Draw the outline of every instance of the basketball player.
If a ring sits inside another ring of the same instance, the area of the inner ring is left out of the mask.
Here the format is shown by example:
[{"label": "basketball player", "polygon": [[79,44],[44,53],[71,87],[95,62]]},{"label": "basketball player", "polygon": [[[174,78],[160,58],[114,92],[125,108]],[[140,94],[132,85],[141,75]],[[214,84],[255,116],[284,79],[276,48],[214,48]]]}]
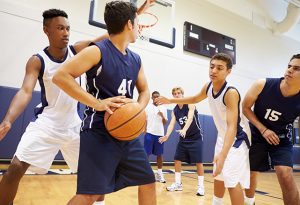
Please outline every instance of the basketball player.
[{"label": "basketball player", "polygon": [[159,143],[159,138],[163,136],[164,134],[164,126],[167,122],[168,118],[167,117],[167,111],[165,107],[163,106],[159,106],[155,103],[155,99],[159,97],[160,95],[161,94],[157,91],[153,91],[155,92],[152,92],[152,100],[153,102],[149,104],[148,105],[145,110],[147,115],[147,122],[146,133],[144,137],[144,148],[148,156],[148,159],[151,154],[158,156],[157,157],[157,166],[158,168],[157,173],[155,177],[157,182],[166,183],[162,170],[163,162],[163,157],[164,145],[163,143]]},{"label": "basketball player", "polygon": [[[43,29],[49,40],[49,46],[39,53],[32,56],[28,61],[26,67],[26,71],[22,87],[17,93],[13,99],[5,117],[0,125],[0,140],[2,140],[10,129],[12,124],[23,111],[31,100],[33,90],[38,79],[40,84],[42,105],[35,110],[36,120],[30,123],[22,137],[14,157],[7,171],[2,178],[0,185],[0,205],[7,205],[11,204],[16,194],[18,187],[20,181],[27,169],[36,173],[46,173],[50,167],[55,156],[61,150],[65,160],[73,172],[77,172],[77,168],[79,148],[79,132],[81,120],[78,115],[77,106],[77,102],[60,90],[51,81],[54,72],[59,65],[90,44],[92,41],[82,41],[77,43],[72,46],[68,46],[70,26],[68,20],[68,15],[63,11],[55,9],[51,9],[43,12]],[[147,0],[139,9],[139,13],[143,12],[148,8],[151,1]],[[108,37],[108,35],[104,35],[93,40],[95,42]],[[119,97],[106,100],[113,102],[118,102]],[[102,204],[99,200],[98,204]]]},{"label": "basketball player", "polygon": [[[69,201],[69,205],[79,205],[92,204],[98,197],[108,193],[115,192],[129,186],[139,186],[139,205],[156,205],[155,180],[154,175],[143,147],[138,138],[131,141],[120,141],[110,136],[105,128],[103,120],[105,111],[111,112],[110,107],[110,99],[120,95],[126,96],[128,98],[133,98],[133,90],[136,87],[139,94],[137,100],[141,107],[145,108],[149,100],[149,91],[147,82],[139,55],[133,52],[127,48],[129,44],[135,42],[138,34],[138,24],[137,9],[132,3],[120,1],[113,1],[106,4],[104,18],[109,35],[109,39],[104,40],[83,50],[77,55],[62,65],[53,78],[53,82],[75,99],[88,106],[85,112],[86,113],[80,135],[80,152],[78,169],[77,188],[77,194]],[[83,90],[76,82],[75,79],[84,73],[87,75],[87,91]]]},{"label": "basketball player", "polygon": [[246,133],[245,126],[242,120],[239,103],[241,99],[237,89],[229,85],[226,81],[226,77],[230,74],[232,67],[232,60],[227,54],[219,53],[211,58],[209,71],[209,75],[211,82],[205,84],[199,93],[192,97],[168,99],[164,97],[159,97],[159,104],[164,103],[193,104],[208,98],[211,112],[218,131],[218,135],[215,148],[214,163],[214,169],[213,173],[214,179],[214,190],[213,205],[218,205],[222,204],[222,199],[226,188],[228,189],[231,200],[231,204],[236,205],[243,205],[244,199],[242,187],[249,188],[250,177],[249,158],[248,154],[250,144]]},{"label": "basketball player", "polygon": [[[175,182],[171,186],[167,187],[167,191],[182,191],[183,189],[181,179],[181,162],[196,163],[198,179],[198,186],[196,194],[199,196],[204,196],[205,191],[204,188],[204,171],[202,162],[203,162],[202,151],[203,153],[203,137],[201,127],[198,118],[198,113],[194,104],[189,105],[185,104],[177,104],[172,112],[172,117],[165,136],[164,136],[159,139],[160,143],[164,142],[168,139],[172,132],[177,121],[181,128],[182,129],[178,131],[180,136],[179,142],[178,142],[174,158],[175,164]],[[183,89],[180,87],[176,87],[172,89],[172,94],[174,98],[182,98],[184,93]]]},{"label": "basketball player", "polygon": [[[282,191],[284,204],[287,205],[300,205],[299,192],[293,176],[293,147],[292,136],[293,122],[300,114],[300,53],[291,58],[283,78],[274,78],[260,79],[254,83],[247,93],[243,101],[243,112],[250,122],[250,126],[252,135],[252,144],[250,150],[251,186],[249,190],[246,190],[246,204],[250,205],[254,204],[254,197],[257,180],[258,171],[266,171],[270,169],[270,165],[275,168],[276,174]],[[251,109],[254,104],[253,110]]]}]

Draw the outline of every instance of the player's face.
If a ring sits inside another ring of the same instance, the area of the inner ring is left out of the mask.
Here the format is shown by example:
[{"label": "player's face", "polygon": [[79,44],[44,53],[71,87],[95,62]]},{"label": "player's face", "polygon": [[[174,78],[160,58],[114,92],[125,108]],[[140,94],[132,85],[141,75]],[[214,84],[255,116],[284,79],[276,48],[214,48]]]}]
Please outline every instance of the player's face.
[{"label": "player's face", "polygon": [[182,94],[181,90],[175,90],[172,94],[174,98],[183,98],[183,94]]},{"label": "player's face", "polygon": [[157,94],[153,94],[152,96],[153,104],[156,105],[158,104],[154,101],[161,95]]},{"label": "player's face", "polygon": [[300,59],[294,59],[289,62],[288,67],[286,71],[284,76],[287,81],[288,79],[288,81],[296,83],[299,87],[300,85]]},{"label": "player's face", "polygon": [[138,16],[136,13],[136,17],[135,17],[133,26],[132,31],[132,41],[130,42],[134,43],[136,40],[138,36],[139,29],[138,28],[138,24],[139,18],[138,20]]},{"label": "player's face", "polygon": [[60,48],[64,48],[68,45],[70,32],[70,26],[67,18],[63,17],[55,17],[48,22],[44,28],[44,30],[46,34],[48,37],[50,45],[53,46]]},{"label": "player's face", "polygon": [[227,76],[231,71],[231,69],[228,69],[225,61],[215,59],[211,61],[209,71],[209,76],[211,81],[214,82],[220,82],[225,81]]}]

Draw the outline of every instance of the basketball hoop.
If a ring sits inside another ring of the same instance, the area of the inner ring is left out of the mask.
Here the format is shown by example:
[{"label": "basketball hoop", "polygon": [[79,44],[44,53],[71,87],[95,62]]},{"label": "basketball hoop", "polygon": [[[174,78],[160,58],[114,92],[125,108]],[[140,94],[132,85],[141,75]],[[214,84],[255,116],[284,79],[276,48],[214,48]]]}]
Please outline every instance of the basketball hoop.
[{"label": "basketball hoop", "polygon": [[145,41],[149,41],[150,37],[150,35],[149,34],[151,29],[150,28],[155,26],[157,24],[158,20],[157,16],[153,14],[148,12],[145,12],[139,15],[138,32],[138,39]]}]

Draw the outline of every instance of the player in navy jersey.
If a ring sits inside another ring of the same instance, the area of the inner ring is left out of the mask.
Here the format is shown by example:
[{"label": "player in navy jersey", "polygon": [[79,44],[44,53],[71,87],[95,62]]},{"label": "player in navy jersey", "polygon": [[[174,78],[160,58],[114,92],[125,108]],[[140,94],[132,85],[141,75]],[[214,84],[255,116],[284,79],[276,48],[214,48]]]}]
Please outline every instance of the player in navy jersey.
[{"label": "player in navy jersey", "polygon": [[[252,143],[249,154],[250,156],[251,180],[251,185],[250,189],[246,191],[247,200],[247,204],[252,205],[254,202],[254,197],[257,180],[257,175],[259,171],[266,171],[274,166],[282,192],[285,205],[300,205],[299,192],[293,176],[293,149],[292,136],[293,122],[300,114],[300,53],[291,58],[283,78],[270,78],[257,80],[247,93],[243,101],[243,112],[250,122],[250,126],[252,135]],[[251,109],[254,104],[253,110]]]},{"label": "player in navy jersey", "polygon": [[[171,120],[165,135],[159,139],[160,143],[164,142],[168,139],[172,132],[177,121],[181,128],[178,132],[180,136],[179,142],[178,142],[174,158],[175,164],[175,183],[174,183],[166,189],[169,191],[182,191],[183,189],[181,181],[181,162],[196,163],[198,178],[198,186],[196,194],[199,196],[203,196],[205,192],[204,187],[204,182],[203,157],[203,137],[201,127],[198,118],[198,113],[194,105],[181,104],[177,104],[173,110]],[[182,98],[184,93],[183,89],[180,87],[176,87],[172,89],[172,95],[176,98]]]},{"label": "player in navy jersey", "polygon": [[[111,102],[112,98],[124,101],[124,96],[132,99],[135,86],[139,94],[137,100],[140,105],[145,108],[150,98],[147,82],[139,55],[133,52],[127,48],[129,43],[135,42],[138,34],[138,20],[136,7],[131,3],[120,1],[114,1],[106,4],[104,18],[109,35],[109,39],[98,42],[85,49],[73,58],[62,65],[53,78],[53,82],[61,88],[68,94],[87,106],[80,139],[80,152],[78,168],[77,189],[77,194],[67,203],[70,205],[92,204],[98,197],[108,193],[115,192],[129,186],[139,186],[139,204],[144,205],[156,205],[155,180],[154,174],[149,163],[148,158],[139,139],[135,139],[131,141],[120,141],[110,136],[105,128],[103,120],[105,111],[112,113],[110,106],[119,106],[118,103]],[[75,78],[86,72],[87,78],[87,91],[83,90],[75,81]]]},{"label": "player in navy jersey", "polygon": [[158,103],[161,104],[175,103],[184,104],[194,104],[208,98],[210,110],[213,116],[214,122],[218,131],[217,141],[215,146],[214,163],[214,169],[213,173],[214,179],[214,188],[213,205],[221,205],[225,190],[226,187],[230,193],[231,204],[236,205],[244,205],[244,199],[242,187],[249,188],[250,178],[249,155],[248,156],[250,143],[246,133],[247,133],[247,128],[240,110],[240,102],[241,98],[237,89],[229,85],[226,81],[227,76],[231,73],[232,65],[232,59],[226,54],[222,53],[218,53],[211,58],[210,62],[209,75],[211,82],[205,84],[199,93],[194,96],[189,97],[168,99],[164,97],[158,98]]}]

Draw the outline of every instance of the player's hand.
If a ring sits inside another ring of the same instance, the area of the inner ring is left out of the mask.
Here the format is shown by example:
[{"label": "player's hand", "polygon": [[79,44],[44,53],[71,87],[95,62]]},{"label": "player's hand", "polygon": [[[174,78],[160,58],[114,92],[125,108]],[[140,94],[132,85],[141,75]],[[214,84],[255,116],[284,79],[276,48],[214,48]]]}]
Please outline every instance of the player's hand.
[{"label": "player's hand", "polygon": [[269,144],[274,145],[278,145],[280,142],[280,140],[276,133],[271,130],[267,129],[267,131],[266,129],[262,135],[266,140]]},{"label": "player's hand", "polygon": [[145,0],[145,1],[141,7],[139,7],[137,12],[139,15],[145,12],[149,7],[153,6],[156,0]]},{"label": "player's hand", "polygon": [[98,105],[95,109],[98,111],[106,111],[110,114],[111,114],[114,112],[110,109],[114,107],[117,108],[118,108],[122,106],[122,104],[130,100],[125,98],[127,97],[123,96],[117,96],[115,97],[108,98],[101,100],[99,100],[99,104]]},{"label": "player's hand", "polygon": [[217,154],[214,158],[214,161],[213,162],[215,166],[215,168],[213,172],[213,177],[215,177],[221,173],[224,165],[225,160],[225,156],[221,153]]},{"label": "player's hand", "polygon": [[166,136],[161,137],[159,139],[159,143],[161,143],[161,144],[165,142],[166,140],[167,142],[168,137]]},{"label": "player's hand", "polygon": [[7,121],[3,121],[0,125],[0,141],[5,137],[7,133],[11,128],[11,123]]},{"label": "player's hand", "polygon": [[170,104],[171,103],[169,99],[165,97],[161,96],[157,98],[156,98],[154,102],[158,105],[166,104]]},{"label": "player's hand", "polygon": [[181,137],[184,138],[185,138],[186,134],[186,130],[184,129],[180,129],[182,130],[176,130],[176,132],[178,132]]}]

